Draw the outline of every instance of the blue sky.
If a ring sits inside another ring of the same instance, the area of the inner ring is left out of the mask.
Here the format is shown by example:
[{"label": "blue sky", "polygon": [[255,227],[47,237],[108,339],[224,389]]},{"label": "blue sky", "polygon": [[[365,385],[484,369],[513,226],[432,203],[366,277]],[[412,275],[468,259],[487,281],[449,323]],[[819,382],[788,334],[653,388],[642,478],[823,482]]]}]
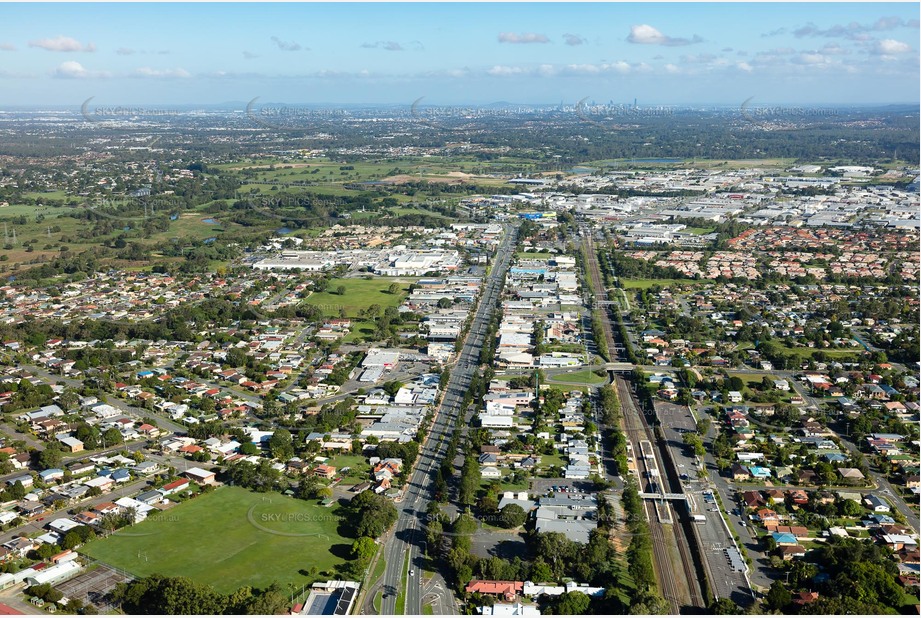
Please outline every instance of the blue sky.
[{"label": "blue sky", "polygon": [[598,102],[640,102],[647,105],[738,104],[752,96],[756,104],[844,104],[917,102],[919,98],[918,3],[844,3],[450,4],[180,4],[0,4],[0,107],[39,104],[77,106],[92,95],[95,105],[177,105],[259,100],[303,104],[408,104],[422,96],[426,104],[483,104],[496,101],[524,103],[575,103],[585,97]]}]

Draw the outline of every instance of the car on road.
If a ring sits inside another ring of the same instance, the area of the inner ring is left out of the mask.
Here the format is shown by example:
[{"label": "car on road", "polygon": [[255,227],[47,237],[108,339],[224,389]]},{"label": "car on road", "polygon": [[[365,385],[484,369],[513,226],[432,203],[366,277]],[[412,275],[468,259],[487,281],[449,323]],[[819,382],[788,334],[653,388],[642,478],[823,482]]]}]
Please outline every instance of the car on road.
[{"label": "car on road", "polygon": [[411,569],[409,572],[409,576],[411,577],[414,576],[414,569]]}]

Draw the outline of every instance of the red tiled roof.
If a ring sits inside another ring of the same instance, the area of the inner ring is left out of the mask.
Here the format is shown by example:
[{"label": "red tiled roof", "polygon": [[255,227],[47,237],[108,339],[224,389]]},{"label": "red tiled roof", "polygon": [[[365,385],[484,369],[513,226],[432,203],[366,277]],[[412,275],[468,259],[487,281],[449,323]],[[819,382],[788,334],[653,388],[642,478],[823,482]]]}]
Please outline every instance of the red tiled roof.
[{"label": "red tiled roof", "polygon": [[519,581],[502,581],[480,580],[473,580],[465,588],[466,592],[478,592],[484,594],[497,594],[510,595],[522,592],[523,588],[523,582]]}]

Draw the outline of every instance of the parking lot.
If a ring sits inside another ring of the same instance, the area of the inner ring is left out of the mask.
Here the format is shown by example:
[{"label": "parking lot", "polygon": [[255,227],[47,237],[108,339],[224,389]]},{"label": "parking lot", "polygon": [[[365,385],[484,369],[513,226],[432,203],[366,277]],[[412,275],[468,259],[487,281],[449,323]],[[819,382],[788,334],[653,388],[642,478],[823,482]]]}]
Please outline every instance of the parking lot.
[{"label": "parking lot", "polygon": [[655,407],[670,453],[679,473],[683,491],[693,499],[688,504],[696,507],[703,519],[694,525],[693,529],[706,562],[712,590],[719,598],[730,598],[743,605],[751,600],[748,585],[745,576],[746,566],[734,554],[731,560],[727,548],[736,553],[731,536],[723,522],[719,504],[714,494],[714,490],[708,479],[699,477],[698,470],[700,463],[693,453],[684,443],[684,433],[696,431],[696,422],[687,407],[665,402],[655,401]]},{"label": "parking lot", "polygon": [[594,485],[590,481],[559,478],[533,478],[531,480],[529,493],[538,496],[545,495],[550,492],[557,493],[592,493]]}]

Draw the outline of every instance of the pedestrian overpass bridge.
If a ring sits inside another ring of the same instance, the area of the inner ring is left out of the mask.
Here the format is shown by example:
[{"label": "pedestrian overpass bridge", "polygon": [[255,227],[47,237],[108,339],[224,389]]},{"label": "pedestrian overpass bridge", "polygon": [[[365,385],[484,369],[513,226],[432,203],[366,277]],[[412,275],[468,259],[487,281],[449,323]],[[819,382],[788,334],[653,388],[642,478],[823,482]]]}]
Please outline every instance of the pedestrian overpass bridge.
[{"label": "pedestrian overpass bridge", "polygon": [[639,494],[640,497],[644,499],[664,500],[687,501],[687,495],[683,493],[656,493],[644,492]]}]

